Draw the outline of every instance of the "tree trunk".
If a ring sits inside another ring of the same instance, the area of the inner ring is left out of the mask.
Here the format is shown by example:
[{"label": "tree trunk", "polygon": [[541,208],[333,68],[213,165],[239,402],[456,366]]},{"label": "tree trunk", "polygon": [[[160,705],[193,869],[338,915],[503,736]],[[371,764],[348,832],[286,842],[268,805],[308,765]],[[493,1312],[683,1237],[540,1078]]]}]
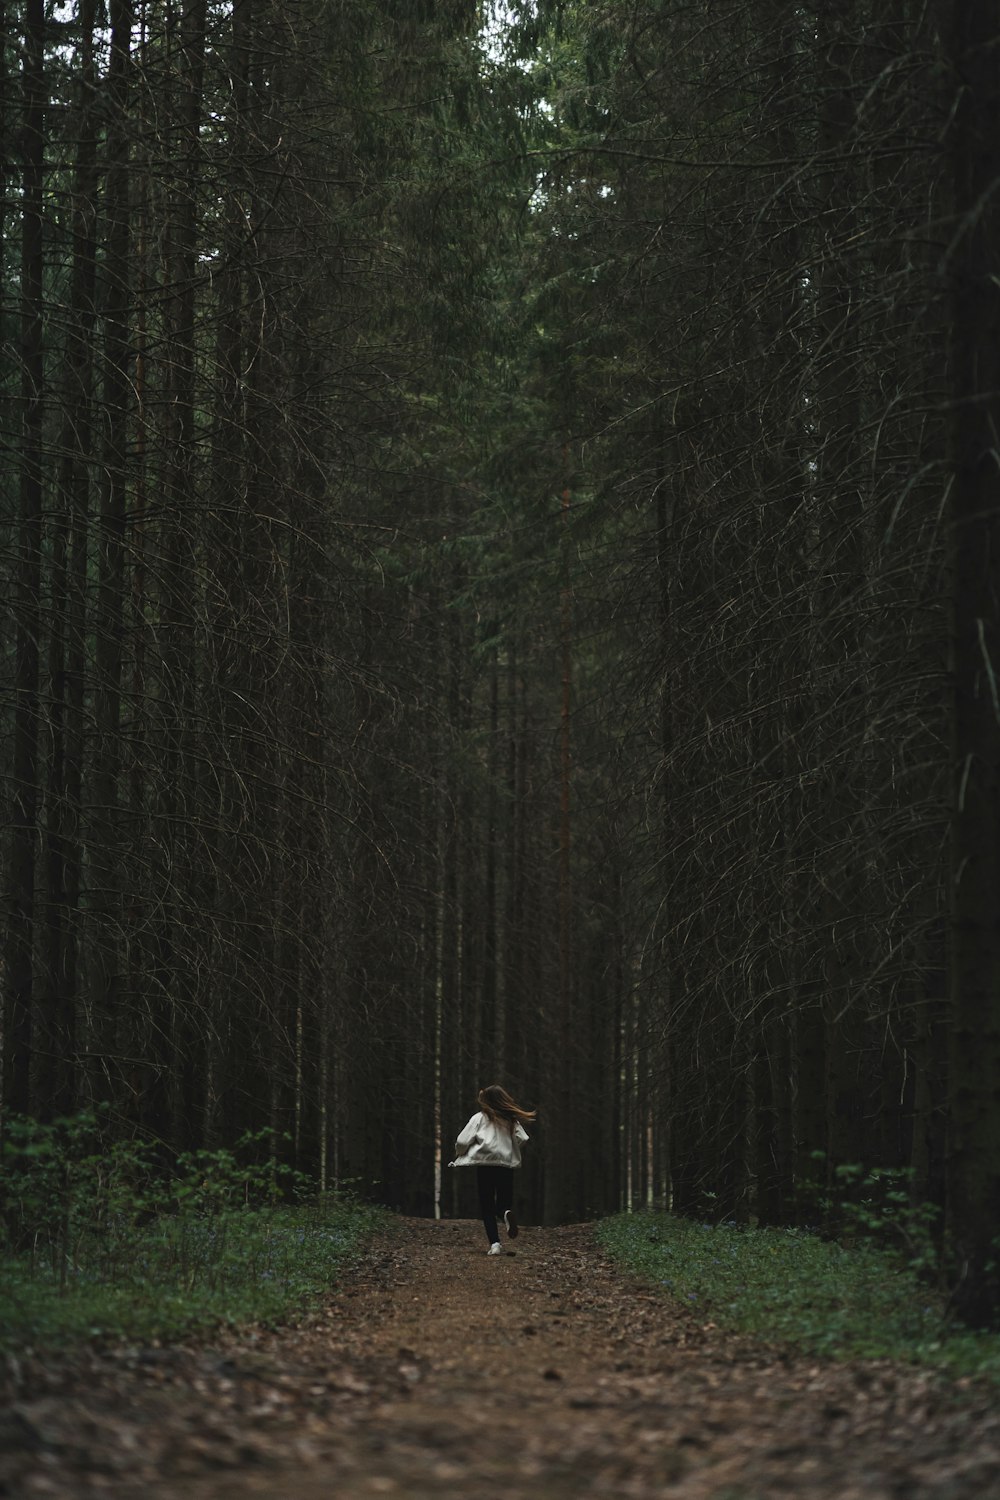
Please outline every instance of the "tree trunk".
[{"label": "tree trunk", "polygon": [[1000,1311],[1000,1263],[995,1246],[1000,1209],[1000,911],[1000,470],[997,464],[997,433],[1000,429],[1000,117],[1000,30],[993,0],[953,0],[949,38],[957,98],[951,141],[957,227],[949,264],[953,291],[951,374],[953,397],[953,752],[954,786],[951,907],[952,919],[949,1212],[951,1241],[960,1277],[954,1300],[961,1314],[976,1326],[994,1321]]},{"label": "tree trunk", "polygon": [[38,1039],[33,1035],[34,979],[35,853],[39,779],[39,654],[43,487],[43,173],[45,118],[44,46],[46,26],[44,0],[26,0],[23,69],[23,162],[21,221],[21,425],[20,494],[16,610],[13,787],[9,862],[10,910],[7,938],[7,1013],[4,1026],[4,1104],[13,1111],[27,1112],[35,1103],[46,1113],[51,1102],[47,1097],[31,1100],[31,1056]]},{"label": "tree trunk", "polygon": [[77,150],[72,189],[72,253],[61,436],[52,547],[52,617],[48,660],[51,761],[46,822],[46,907],[43,990],[39,1003],[39,1023],[45,1039],[40,1045],[50,1072],[53,1110],[62,1114],[70,1113],[76,1090],[75,1063],[78,904],[80,873],[79,821],[86,599],[86,566],[90,448],[92,440],[93,329],[95,325],[97,144],[95,115],[96,75],[94,40],[97,0],[84,0],[80,7],[81,49],[76,106]]},{"label": "tree trunk", "polygon": [[97,534],[93,720],[93,744],[89,790],[87,965],[92,1089],[96,1097],[114,1097],[119,1089],[119,1033],[123,955],[120,780],[122,760],[121,713],[124,631],[125,545],[130,387],[129,377],[130,243],[130,122],[128,114],[133,12],[131,0],[112,0],[110,60],[106,83],[107,113],[105,209],[106,223],[102,309],[104,322],[102,403],[104,426],[100,482],[100,516]]}]

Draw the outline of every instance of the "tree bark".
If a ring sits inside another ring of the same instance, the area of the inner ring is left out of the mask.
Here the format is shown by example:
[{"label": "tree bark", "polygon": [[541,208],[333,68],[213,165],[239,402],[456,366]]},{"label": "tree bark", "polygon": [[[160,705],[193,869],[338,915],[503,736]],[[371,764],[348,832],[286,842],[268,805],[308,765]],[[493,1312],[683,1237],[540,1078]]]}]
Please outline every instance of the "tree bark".
[{"label": "tree bark", "polygon": [[77,1085],[75,1064],[80,858],[79,837],[85,658],[86,565],[89,494],[88,460],[92,441],[93,359],[91,349],[95,322],[97,157],[95,32],[97,0],[82,0],[79,13],[81,50],[75,111],[77,144],[72,191],[72,253],[61,436],[52,545],[52,617],[48,650],[50,769],[46,823],[46,882],[45,959],[38,1018],[46,1038],[41,1049],[50,1056],[52,1109],[63,1115],[71,1110]]},{"label": "tree bark", "polygon": [[977,1325],[994,1321],[1000,1312],[1000,1266],[995,1243],[1000,1216],[1000,915],[1000,469],[997,463],[997,434],[1000,429],[1000,73],[1000,28],[993,0],[953,0],[949,41],[957,95],[951,144],[957,227],[949,258],[952,287],[951,377],[954,403],[952,505],[953,541],[953,761],[954,783],[951,903],[952,940],[951,993],[949,1214],[951,1240],[961,1278],[954,1299],[963,1317]]},{"label": "tree bark", "polygon": [[16,605],[13,785],[9,862],[10,910],[7,938],[7,1014],[4,1027],[5,1071],[4,1102],[9,1109],[25,1113],[31,1106],[31,1055],[38,1038],[33,1033],[35,995],[33,955],[36,881],[35,852],[39,781],[39,655],[43,490],[44,351],[43,346],[43,176],[45,120],[45,9],[43,0],[26,0],[22,77],[23,99],[23,144],[21,270],[21,423],[20,492]]}]

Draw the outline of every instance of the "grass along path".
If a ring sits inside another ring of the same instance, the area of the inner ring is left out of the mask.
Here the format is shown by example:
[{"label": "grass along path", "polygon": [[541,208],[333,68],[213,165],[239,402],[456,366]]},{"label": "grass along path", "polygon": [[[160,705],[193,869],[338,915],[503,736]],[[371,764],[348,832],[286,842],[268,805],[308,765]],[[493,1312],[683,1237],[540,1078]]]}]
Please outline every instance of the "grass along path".
[{"label": "grass along path", "polygon": [[829,1361],[720,1330],[709,1317],[620,1272],[585,1227],[524,1231],[505,1256],[489,1260],[478,1223],[394,1220],[323,1306],[297,1328],[220,1336],[208,1344],[90,1350],[76,1362],[37,1358],[7,1372],[13,1404],[6,1420],[0,1495],[68,1500],[94,1494],[142,1500],[312,1500],[389,1494],[412,1500],[491,1493],[542,1500],[587,1496],[677,1497],[681,1500],[769,1500],[776,1496],[831,1500],[977,1500],[1000,1491],[1000,1414],[993,1389],[970,1382],[964,1390],[934,1373],[883,1360]]},{"label": "grass along path", "polygon": [[949,1318],[946,1302],[896,1254],[863,1240],[847,1246],[801,1230],[706,1224],[653,1212],[607,1218],[597,1228],[597,1239],[621,1264],[721,1326],[788,1344],[809,1353],[846,1358],[888,1358],[939,1369],[958,1377],[983,1377],[1000,1385],[1000,1334],[973,1332]]},{"label": "grass along path", "polygon": [[8,1254],[0,1258],[0,1352],[60,1346],[83,1339],[149,1341],[182,1338],[222,1325],[236,1326],[292,1317],[316,1304],[385,1215],[361,1204],[328,1202],[310,1206],[227,1209],[208,1216],[159,1217],[146,1230],[133,1230],[118,1252],[118,1264],[109,1270],[91,1258],[62,1277],[47,1264],[31,1267],[28,1257]]}]

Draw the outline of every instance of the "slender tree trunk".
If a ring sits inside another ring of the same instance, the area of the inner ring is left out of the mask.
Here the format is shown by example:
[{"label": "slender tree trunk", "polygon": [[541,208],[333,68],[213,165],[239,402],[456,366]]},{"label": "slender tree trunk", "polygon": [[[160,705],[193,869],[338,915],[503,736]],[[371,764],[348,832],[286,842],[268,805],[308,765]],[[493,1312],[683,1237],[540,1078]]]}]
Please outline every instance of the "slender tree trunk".
[{"label": "slender tree trunk", "polygon": [[857,1159],[858,1084],[851,1061],[857,1057],[853,1042],[862,973],[859,952],[864,855],[853,822],[866,793],[856,748],[867,705],[861,617],[866,569],[861,461],[858,448],[863,374],[858,349],[858,309],[862,296],[853,244],[858,231],[857,202],[865,176],[854,139],[857,57],[862,23],[855,0],[831,0],[818,24],[820,109],[819,142],[824,166],[817,179],[824,199],[819,224],[816,346],[818,447],[816,469],[821,575],[817,580],[818,619],[818,686],[821,705],[843,705],[838,729],[848,753],[830,757],[823,783],[823,876],[819,907],[824,1054],[825,1140],[828,1194],[835,1190],[835,1166]]},{"label": "slender tree trunk", "polygon": [[[557,915],[558,927],[558,985],[554,1014],[550,1020],[548,1072],[550,1081],[548,1106],[552,1119],[560,1122],[549,1138],[546,1166],[546,1223],[559,1223],[575,1211],[569,1141],[562,1123],[570,1117],[570,1103],[573,1093],[574,1052],[572,1031],[574,1006],[573,983],[571,774],[572,770],[572,748],[571,744],[573,613],[570,565],[569,525],[571,494],[568,475],[561,496],[561,578],[559,601],[560,691],[558,861]],[[568,470],[568,448],[563,449],[563,467]]]},{"label": "slender tree trunk", "polygon": [[676,467],[680,461],[676,441],[668,455],[666,435],[657,428],[652,437],[656,446],[655,539],[660,664],[659,717],[659,793],[662,848],[666,871],[659,921],[664,936],[660,966],[662,977],[657,1014],[660,1092],[669,1103],[663,1113],[663,1155],[665,1164],[666,1196],[672,1199],[672,1172],[673,1138],[669,1123],[672,1106],[670,1077],[675,1004],[674,963],[671,902],[669,892],[675,828],[672,800],[671,760],[674,746],[674,699],[673,586],[676,547],[675,516],[677,501]]},{"label": "slender tree trunk", "polygon": [[1000,429],[1000,69],[1000,25],[993,0],[953,0],[950,39],[957,101],[951,137],[957,223],[950,264],[953,291],[951,366],[954,411],[952,504],[953,558],[954,810],[953,814],[949,1213],[951,1238],[961,1277],[954,1299],[964,1317],[977,1326],[994,1320],[1000,1312],[1000,1261],[995,1243],[1000,1216],[1000,919],[1000,470],[997,464],[997,434]]},{"label": "slender tree trunk", "polygon": [[202,173],[201,129],[207,0],[188,0],[181,9],[177,37],[180,64],[176,108],[179,131],[179,160],[170,198],[165,270],[169,292],[167,366],[168,419],[159,586],[159,663],[161,678],[161,742],[159,746],[158,847],[164,851],[163,892],[155,920],[157,954],[167,1000],[157,1004],[156,1028],[168,1044],[163,1062],[172,1083],[169,1113],[171,1138],[180,1146],[190,1146],[200,1139],[205,1121],[197,1118],[204,1105],[204,1032],[194,1009],[196,939],[191,931],[191,908],[203,905],[210,873],[201,869],[193,820],[199,792],[193,744],[199,664],[194,648],[197,632],[194,614],[197,594],[197,537],[195,438],[195,291],[197,268],[197,192]]},{"label": "slender tree trunk", "polygon": [[20,499],[16,609],[13,787],[9,865],[10,911],[7,939],[7,1014],[4,1026],[5,1074],[4,1101],[11,1110],[26,1111],[34,1105],[48,1113],[52,1101],[45,1095],[31,1100],[31,1056],[38,1039],[33,1033],[34,983],[35,855],[39,778],[39,657],[43,490],[43,178],[45,119],[44,51],[46,26],[44,0],[26,0],[22,78],[23,100],[23,164],[21,218],[21,421]]},{"label": "slender tree trunk", "polygon": [[213,946],[224,980],[213,983],[206,1028],[207,1070],[211,1078],[211,1117],[205,1127],[231,1139],[246,1127],[237,1099],[249,1069],[250,1043],[246,967],[241,936],[245,924],[247,883],[228,879],[227,870],[247,861],[242,834],[247,824],[246,743],[254,728],[245,698],[246,648],[239,643],[241,624],[251,616],[243,560],[247,523],[245,500],[248,478],[245,371],[252,359],[244,292],[250,254],[245,213],[247,163],[250,156],[250,65],[253,48],[254,0],[236,0],[232,7],[227,62],[232,85],[225,124],[232,172],[227,182],[219,270],[214,282],[215,341],[211,363],[214,391],[210,468],[211,507],[205,530],[208,573],[208,626],[213,645],[213,671],[206,685],[214,705],[217,789],[214,808],[213,865],[205,872],[206,898],[216,915]]},{"label": "slender tree trunk", "polygon": [[106,81],[107,113],[105,209],[106,227],[102,308],[104,322],[102,404],[104,427],[100,481],[100,516],[97,534],[92,765],[89,788],[87,972],[91,1022],[92,1086],[98,1097],[116,1093],[123,956],[120,778],[122,761],[121,710],[124,634],[125,547],[130,399],[130,201],[130,99],[132,0],[113,0],[111,11],[110,63]]},{"label": "slender tree trunk", "polygon": [[487,769],[487,790],[482,928],[482,971],[481,994],[484,1028],[482,1059],[491,1075],[501,1079],[503,1046],[499,1028],[503,1013],[499,1012],[497,867],[498,861],[498,786],[500,779],[500,732],[499,723],[500,671],[496,647],[490,652]]},{"label": "slender tree trunk", "polygon": [[72,191],[72,256],[63,398],[63,413],[52,545],[52,614],[48,658],[51,761],[46,819],[46,882],[45,959],[38,1019],[46,1038],[39,1051],[48,1058],[53,1110],[64,1115],[71,1110],[75,1092],[78,897],[80,874],[79,836],[87,532],[90,446],[92,441],[92,341],[95,322],[97,139],[94,104],[97,84],[94,45],[97,0],[83,0],[80,9],[80,61],[75,109],[77,144]]}]

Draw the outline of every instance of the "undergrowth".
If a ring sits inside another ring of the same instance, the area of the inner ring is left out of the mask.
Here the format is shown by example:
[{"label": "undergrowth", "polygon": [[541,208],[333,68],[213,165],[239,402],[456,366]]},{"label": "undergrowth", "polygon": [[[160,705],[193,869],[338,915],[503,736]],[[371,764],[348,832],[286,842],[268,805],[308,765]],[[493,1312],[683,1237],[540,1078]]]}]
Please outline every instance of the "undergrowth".
[{"label": "undergrowth", "polygon": [[890,1358],[946,1369],[955,1375],[985,1376],[1000,1383],[1000,1334],[973,1332],[949,1323],[945,1300],[898,1256],[874,1244],[841,1245],[802,1230],[701,1224],[664,1213],[650,1212],[612,1217],[597,1228],[598,1239],[618,1261],[719,1325],[815,1353],[842,1358]]},{"label": "undergrowth", "polygon": [[245,1136],[233,1150],[186,1152],[164,1168],[151,1147],[140,1141],[106,1143],[101,1113],[82,1114],[44,1126],[28,1120],[7,1120],[2,1174],[4,1209],[0,1225],[0,1349],[92,1339],[166,1339],[214,1326],[276,1321],[305,1310],[323,1295],[378,1222],[383,1212],[346,1196],[316,1197],[309,1182],[268,1155],[265,1136]]}]

